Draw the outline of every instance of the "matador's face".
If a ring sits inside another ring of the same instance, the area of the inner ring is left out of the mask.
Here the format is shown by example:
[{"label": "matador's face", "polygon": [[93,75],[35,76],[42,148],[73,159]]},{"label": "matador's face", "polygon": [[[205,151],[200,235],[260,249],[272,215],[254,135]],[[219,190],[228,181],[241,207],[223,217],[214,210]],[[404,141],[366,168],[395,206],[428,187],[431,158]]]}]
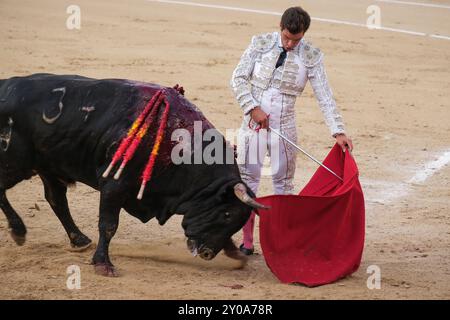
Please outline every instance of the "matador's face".
[{"label": "matador's face", "polygon": [[299,43],[303,37],[304,36],[304,32],[296,33],[298,34],[293,34],[288,31],[288,29],[282,29],[281,32],[281,39],[283,47],[285,50],[290,51],[294,49]]}]

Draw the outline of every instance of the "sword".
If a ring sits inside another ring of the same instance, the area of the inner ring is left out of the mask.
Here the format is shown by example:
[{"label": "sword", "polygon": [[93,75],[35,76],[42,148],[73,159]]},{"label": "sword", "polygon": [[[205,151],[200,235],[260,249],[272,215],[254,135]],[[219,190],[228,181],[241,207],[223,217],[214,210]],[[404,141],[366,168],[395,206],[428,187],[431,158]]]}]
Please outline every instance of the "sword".
[{"label": "sword", "polygon": [[343,179],[339,176],[337,174],[311,155],[300,147],[290,140],[285,136],[281,133],[275,129],[269,126],[270,131],[274,132],[277,135],[284,140],[297,149],[303,153],[312,160],[321,166],[340,180],[343,181]]}]

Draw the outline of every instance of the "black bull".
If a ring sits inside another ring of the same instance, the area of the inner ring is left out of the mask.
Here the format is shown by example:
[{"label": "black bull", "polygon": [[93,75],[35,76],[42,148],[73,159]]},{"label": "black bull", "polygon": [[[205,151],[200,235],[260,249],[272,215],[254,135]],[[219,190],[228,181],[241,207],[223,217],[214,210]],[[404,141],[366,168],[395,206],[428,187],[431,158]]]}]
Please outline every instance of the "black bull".
[{"label": "black bull", "polygon": [[[188,238],[188,248],[205,259],[210,260],[221,250],[231,257],[243,259],[230,237],[246,223],[253,207],[258,205],[247,193],[247,189],[241,180],[236,163],[226,164],[173,164],[170,158],[171,151],[176,142],[171,140],[172,131],[182,127],[192,132],[194,121],[202,121],[202,130],[213,128],[202,113],[176,90],[152,84],[116,79],[98,80],[73,75],[61,76],[46,74],[37,74],[26,77],[16,77],[0,81],[0,206],[7,218],[12,237],[20,245],[25,242],[26,226],[7,200],[5,192],[16,184],[37,174],[44,184],[45,197],[65,229],[74,248],[86,248],[92,241],[78,229],[71,216],[66,196],[67,186],[78,181],[100,191],[99,230],[99,242],[92,261],[97,272],[106,275],[114,275],[115,271],[108,254],[109,244],[117,229],[119,222],[119,213],[122,208],[130,214],[145,223],[155,217],[162,226],[173,214],[184,215],[182,225]],[[161,88],[170,105],[170,111],[164,136],[151,179],[141,200],[135,199],[140,187],[142,169],[146,164],[156,136],[157,125],[152,126],[143,139],[134,156],[118,180],[102,177],[121,140],[149,100]],[[228,147],[222,136],[224,153]]]}]

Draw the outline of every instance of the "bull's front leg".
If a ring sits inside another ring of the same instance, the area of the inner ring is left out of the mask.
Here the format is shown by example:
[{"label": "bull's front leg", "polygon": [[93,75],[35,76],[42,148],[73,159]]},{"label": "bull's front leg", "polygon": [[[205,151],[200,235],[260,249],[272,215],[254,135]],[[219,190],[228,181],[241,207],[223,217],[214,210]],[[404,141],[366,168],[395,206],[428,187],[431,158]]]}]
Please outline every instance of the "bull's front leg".
[{"label": "bull's front leg", "polygon": [[110,276],[115,277],[117,274],[115,269],[109,258],[109,245],[112,238],[115,234],[117,230],[119,222],[119,215],[123,202],[123,196],[117,192],[112,191],[110,187],[106,186],[101,190],[100,201],[99,224],[99,239],[96,251],[93,257],[92,263],[94,266],[96,273],[105,276]]}]

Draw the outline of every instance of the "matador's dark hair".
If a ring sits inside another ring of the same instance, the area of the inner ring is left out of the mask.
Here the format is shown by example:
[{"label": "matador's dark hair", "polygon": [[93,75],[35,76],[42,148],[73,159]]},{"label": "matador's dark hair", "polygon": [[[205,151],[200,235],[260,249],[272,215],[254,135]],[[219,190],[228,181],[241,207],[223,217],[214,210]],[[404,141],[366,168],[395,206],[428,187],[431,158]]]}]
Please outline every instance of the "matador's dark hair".
[{"label": "matador's dark hair", "polygon": [[308,13],[300,7],[298,6],[289,8],[283,13],[280,24],[281,30],[286,29],[292,34],[296,34],[307,31],[310,25],[311,19]]}]

